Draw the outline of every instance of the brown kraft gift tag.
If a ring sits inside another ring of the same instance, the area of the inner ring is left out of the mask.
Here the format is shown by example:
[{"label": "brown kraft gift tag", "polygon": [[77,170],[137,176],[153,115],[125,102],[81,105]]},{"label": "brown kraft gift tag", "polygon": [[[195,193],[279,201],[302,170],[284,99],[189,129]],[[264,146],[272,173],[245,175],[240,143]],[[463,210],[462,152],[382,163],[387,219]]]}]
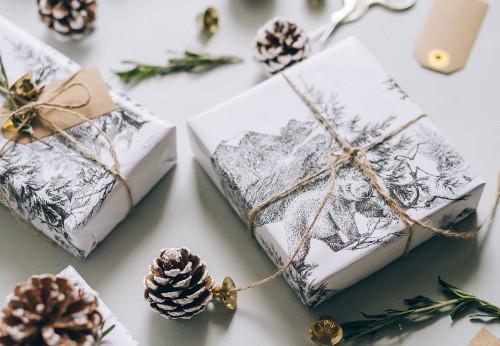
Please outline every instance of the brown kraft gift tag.
[{"label": "brown kraft gift tag", "polygon": [[420,65],[429,69],[448,74],[452,73],[463,68],[465,65],[487,10],[488,5],[478,0],[435,0],[420,37],[415,50],[415,56]]},{"label": "brown kraft gift tag", "polygon": [[499,339],[493,335],[484,328],[482,328],[479,332],[469,344],[468,346],[500,346],[500,339]]},{"label": "brown kraft gift tag", "polygon": [[[62,130],[68,129],[84,122],[83,117],[91,120],[116,110],[108,89],[97,69],[87,69],[77,72],[69,85],[76,84],[82,84],[86,87],[74,87],[67,90],[48,102],[53,104],[72,105],[77,105],[89,100],[87,105],[73,109],[69,112],[63,110],[46,108],[40,110],[44,118],[50,121]],[[35,118],[32,123],[35,138],[42,139],[55,133],[45,125],[39,119]],[[65,81],[54,81],[45,87],[38,101],[42,102],[52,95]],[[20,136],[14,141],[25,144],[33,141],[33,139],[26,136]],[[2,131],[4,137],[8,139],[15,137],[15,132],[6,131]],[[82,117],[72,114],[73,112],[81,115]]]}]

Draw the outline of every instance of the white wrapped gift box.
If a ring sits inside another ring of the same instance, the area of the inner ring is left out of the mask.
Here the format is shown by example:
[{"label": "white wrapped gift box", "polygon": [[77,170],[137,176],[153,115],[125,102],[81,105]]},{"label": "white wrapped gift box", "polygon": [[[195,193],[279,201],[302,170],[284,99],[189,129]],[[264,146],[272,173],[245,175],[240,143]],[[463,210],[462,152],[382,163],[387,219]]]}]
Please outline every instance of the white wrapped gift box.
[{"label": "white wrapped gift box", "polygon": [[[11,196],[10,203],[28,223],[77,257],[84,258],[129,214],[130,205],[126,189],[112,174],[86,159],[60,135],[54,135],[28,144],[17,144],[0,159],[0,184]],[[174,126],[159,119],[141,106],[133,103],[126,96],[110,91],[117,110],[95,119],[94,123],[103,129],[112,142],[121,166],[121,172],[126,178],[132,192],[134,203],[138,203],[155,184],[176,164],[176,132]],[[42,85],[54,80],[63,80],[80,69],[78,65],[60,53],[16,27],[0,16],[0,52],[11,84],[26,72],[33,72],[34,79]],[[67,130],[73,137],[78,138],[81,144],[95,153],[108,164],[112,163],[108,146],[96,129],[84,123]],[[0,136],[0,147],[7,140]]]},{"label": "white wrapped gift box", "polygon": [[[189,126],[195,156],[207,174],[229,201],[242,220],[248,223],[248,213],[259,203],[293,185],[299,180],[317,171],[327,163],[326,152],[342,150],[339,144],[311,112],[282,76],[278,75],[191,120]],[[286,278],[307,306],[312,307],[383,267],[403,254],[409,233],[358,168],[348,164],[337,169],[335,192],[316,224],[311,236],[286,274]],[[354,38],[349,39],[288,70],[286,75],[328,118],[353,146],[362,147],[371,143],[377,138],[423,114],[423,112],[382,68],[366,48]],[[394,137],[368,151],[368,158],[379,180],[390,196],[414,218],[429,221],[438,227],[455,223],[475,210],[484,186],[483,180],[473,172],[465,161],[443,137],[429,118],[425,117]],[[328,178],[324,176],[262,210],[256,220],[255,237],[278,267],[286,262],[318,208],[325,191]],[[412,249],[434,235],[426,230],[416,229],[411,244]]]}]

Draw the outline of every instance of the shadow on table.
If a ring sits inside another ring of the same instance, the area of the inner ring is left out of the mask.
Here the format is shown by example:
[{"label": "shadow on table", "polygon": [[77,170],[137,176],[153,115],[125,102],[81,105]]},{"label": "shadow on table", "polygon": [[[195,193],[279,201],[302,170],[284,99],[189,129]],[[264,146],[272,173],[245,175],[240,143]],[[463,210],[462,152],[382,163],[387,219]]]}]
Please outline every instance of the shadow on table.
[{"label": "shadow on table", "polygon": [[276,5],[274,0],[231,0],[228,4],[230,10],[235,18],[238,18],[238,25],[254,28],[256,29],[262,25],[269,19],[274,15],[275,4]]},{"label": "shadow on table", "polygon": [[[404,309],[403,299],[412,298],[420,294],[431,298],[444,299],[438,281],[438,275],[451,284],[460,288],[466,287],[469,279],[480,264],[482,247],[487,237],[487,233],[481,241],[475,240],[459,240],[436,237],[414,249],[409,256],[399,258],[391,264],[346,290],[314,310],[318,317],[322,315],[330,315],[342,322],[364,319],[360,312],[371,314],[380,313],[389,308]],[[389,328],[374,335],[362,339],[356,340],[355,345],[372,345],[378,341],[377,345],[399,345],[412,332],[426,327],[441,318],[448,319],[450,324],[454,323],[445,312],[437,316],[429,318],[418,323],[404,324],[402,333],[397,326]],[[472,215],[455,227],[460,230],[470,230],[476,224],[476,215]]]},{"label": "shadow on table", "polygon": [[151,314],[151,320],[149,324],[150,328],[150,334],[152,338],[149,341],[148,345],[155,345],[159,344],[158,336],[162,334],[162,344],[169,345],[169,340],[185,340],[185,345],[197,345],[201,346],[206,344],[208,330],[211,325],[215,325],[220,328],[227,329],[235,313],[227,311],[224,307],[214,304],[210,304],[205,311],[189,320],[167,320],[156,314]]},{"label": "shadow on table", "polygon": [[[130,256],[137,251],[141,251],[140,243],[147,240],[149,233],[154,231],[161,232],[162,230],[157,226],[161,221],[165,209],[164,206],[168,200],[165,196],[168,196],[175,176],[176,168],[174,167],[166,176],[162,178],[140,202],[135,207],[131,214],[111,232],[84,263],[81,267],[83,272],[90,270],[88,276],[92,277],[92,281],[97,287],[101,280],[107,281],[110,280],[110,274],[116,271],[116,268],[126,264],[125,258]],[[99,267],[98,273],[92,269],[94,264]],[[144,220],[147,220],[147,227],[145,227]],[[112,259],[108,254],[113,253]]]}]

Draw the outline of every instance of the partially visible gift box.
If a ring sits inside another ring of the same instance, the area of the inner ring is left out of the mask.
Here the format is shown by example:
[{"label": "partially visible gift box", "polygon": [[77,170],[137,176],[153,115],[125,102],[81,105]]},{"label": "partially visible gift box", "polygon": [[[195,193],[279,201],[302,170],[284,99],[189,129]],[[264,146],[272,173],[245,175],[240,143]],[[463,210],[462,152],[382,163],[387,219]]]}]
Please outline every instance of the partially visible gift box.
[{"label": "partially visible gift box", "polygon": [[[84,157],[64,136],[57,134],[26,144],[16,144],[0,158],[0,186],[8,193],[10,204],[23,219],[78,258],[85,258],[110,233],[113,228],[127,216],[131,207],[125,185],[117,180],[116,175]],[[176,164],[176,132],[174,126],[159,119],[141,106],[136,104],[125,96],[109,90],[117,109],[92,120],[111,140],[124,176],[131,191],[134,203],[138,203],[153,186]],[[56,80],[65,80],[80,69],[78,65],[63,55],[24,32],[0,16],[0,51],[9,81],[15,81],[27,72],[32,72],[34,80],[42,86]],[[97,129],[85,122],[67,129],[68,134],[77,139],[81,146],[89,149],[109,165],[112,161],[109,146]],[[0,147],[7,140],[0,135]]]},{"label": "partially visible gift box", "polygon": [[[475,210],[484,186],[483,181],[443,137],[432,123],[410,99],[406,92],[380,66],[372,55],[353,37],[285,72],[291,84],[281,75],[275,76],[241,95],[189,121],[189,127],[195,155],[203,168],[245,223],[250,224],[249,213],[265,200],[275,196],[328,165],[328,152],[342,153],[342,148],[323,123],[313,116],[311,110],[299,96],[304,95],[355,148],[363,147],[415,119],[420,119],[398,134],[369,149],[367,158],[384,190],[412,218],[443,226],[457,222]],[[362,171],[351,162],[337,167],[336,184],[332,196],[315,224],[311,237],[307,240],[285,276],[306,306],[312,307],[378,270],[403,254],[408,240],[408,231]],[[277,266],[285,264],[319,208],[328,184],[327,175],[321,175],[279,199],[259,212],[254,224],[254,236]],[[412,248],[429,239],[434,233],[418,228],[413,231]],[[296,86],[300,92],[295,92],[291,86]]]},{"label": "partially visible gift box", "polygon": [[[99,344],[103,346],[134,346],[139,345],[137,341],[133,339],[129,332],[124,325],[119,322],[116,317],[99,297],[99,302],[98,308],[104,320],[103,329],[106,330],[114,326],[112,330],[104,338]],[[58,275],[69,280],[85,291],[91,292],[99,296],[99,294],[93,290],[81,276],[72,266],[69,266],[58,274]]]}]

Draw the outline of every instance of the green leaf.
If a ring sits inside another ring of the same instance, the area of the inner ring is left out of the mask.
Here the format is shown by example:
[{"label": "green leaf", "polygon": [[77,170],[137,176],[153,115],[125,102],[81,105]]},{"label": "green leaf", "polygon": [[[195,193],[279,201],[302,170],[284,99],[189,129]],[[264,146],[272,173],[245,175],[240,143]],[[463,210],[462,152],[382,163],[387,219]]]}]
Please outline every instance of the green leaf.
[{"label": "green leaf", "polygon": [[116,325],[114,324],[112,325],[104,331],[103,332],[102,334],[101,339],[103,339],[115,329]]},{"label": "green leaf", "polygon": [[447,295],[458,298],[468,299],[470,298],[475,299],[476,297],[466,292],[455,287],[441,279],[441,277],[438,277],[438,281],[442,288],[443,292]]},{"label": "green leaf", "polygon": [[475,302],[473,301],[463,301],[452,309],[449,314],[452,320],[456,320],[457,316],[461,313],[470,308]]},{"label": "green leaf", "polygon": [[1,86],[6,89],[10,88],[9,87],[9,84],[6,71],[1,56],[0,57],[0,86]]}]

